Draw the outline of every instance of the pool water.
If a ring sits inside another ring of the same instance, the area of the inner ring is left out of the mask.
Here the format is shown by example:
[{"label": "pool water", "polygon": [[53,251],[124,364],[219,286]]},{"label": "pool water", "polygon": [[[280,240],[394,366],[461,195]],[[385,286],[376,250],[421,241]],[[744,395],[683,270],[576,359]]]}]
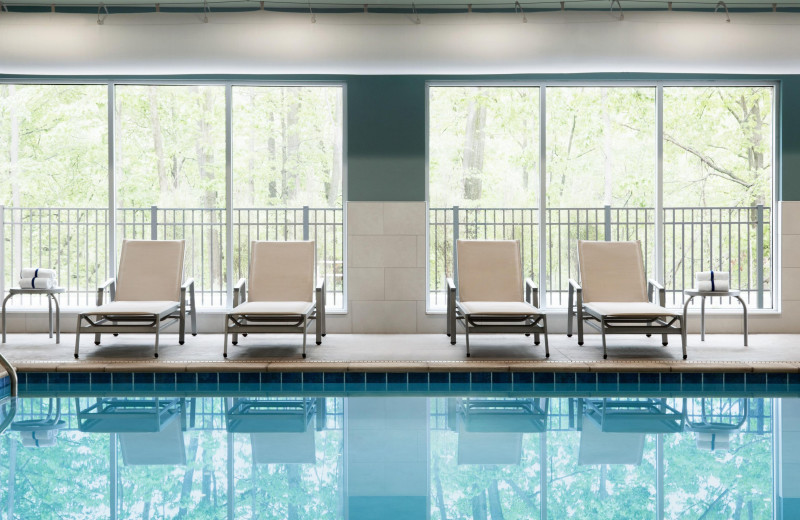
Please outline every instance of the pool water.
[{"label": "pool water", "polygon": [[534,393],[488,392],[329,394],[324,393],[205,395],[177,390],[160,394],[94,393],[50,386],[45,390],[23,393],[14,403],[7,398],[0,416],[8,425],[0,440],[0,515],[24,519],[52,518],[331,519],[614,519],[619,518],[742,519],[799,518],[800,477],[800,399],[784,396],[638,395],[543,397]]}]

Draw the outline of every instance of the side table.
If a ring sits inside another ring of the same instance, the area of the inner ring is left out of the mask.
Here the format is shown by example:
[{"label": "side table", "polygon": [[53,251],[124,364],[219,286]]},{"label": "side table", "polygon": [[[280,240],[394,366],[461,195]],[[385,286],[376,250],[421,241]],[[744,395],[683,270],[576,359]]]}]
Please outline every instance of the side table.
[{"label": "side table", "polygon": [[6,306],[9,299],[18,294],[33,294],[46,295],[48,299],[49,337],[52,338],[54,329],[53,322],[53,305],[55,305],[55,322],[56,344],[60,344],[60,309],[58,300],[56,295],[66,292],[66,289],[62,287],[55,287],[50,289],[35,289],[11,288],[7,297],[3,300],[2,309],[2,343],[6,343]]},{"label": "side table", "polygon": [[705,297],[734,297],[741,303],[743,310],[744,338],[744,346],[748,346],[748,316],[746,304],[740,295],[740,290],[732,290],[724,292],[718,291],[701,291],[694,289],[686,289],[683,296],[688,297],[685,302],[683,312],[683,323],[685,328],[687,320],[688,307],[693,298],[697,296],[701,296],[701,341],[705,341]]}]

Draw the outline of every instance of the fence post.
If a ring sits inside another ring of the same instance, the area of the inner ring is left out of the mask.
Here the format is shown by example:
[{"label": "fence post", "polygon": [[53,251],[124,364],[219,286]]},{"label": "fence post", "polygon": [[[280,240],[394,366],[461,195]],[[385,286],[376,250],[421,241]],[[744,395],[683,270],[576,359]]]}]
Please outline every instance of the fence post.
[{"label": "fence post", "polygon": [[[457,284],[457,280],[458,268],[456,258],[457,260],[457,242],[459,238],[459,206],[453,206],[453,242],[452,246],[453,272],[453,278]],[[456,285],[457,290],[458,289],[458,285]]]},{"label": "fence post", "polygon": [[757,308],[764,308],[764,271],[763,267],[764,257],[764,234],[763,230],[764,220],[764,205],[757,205],[756,209],[757,211],[757,263],[756,269],[757,285]]},{"label": "fence post", "polygon": [[157,220],[158,222],[157,213],[157,206],[153,205],[150,209],[150,240],[157,240]]},{"label": "fence post", "polygon": [[5,293],[5,205],[0,205],[0,297],[4,297]]},{"label": "fence post", "polygon": [[302,211],[303,209],[303,240],[309,240],[309,214],[310,216],[309,206],[303,206]]},{"label": "fence post", "polygon": [[611,241],[611,205],[604,205],[604,234],[605,232],[604,241]]}]

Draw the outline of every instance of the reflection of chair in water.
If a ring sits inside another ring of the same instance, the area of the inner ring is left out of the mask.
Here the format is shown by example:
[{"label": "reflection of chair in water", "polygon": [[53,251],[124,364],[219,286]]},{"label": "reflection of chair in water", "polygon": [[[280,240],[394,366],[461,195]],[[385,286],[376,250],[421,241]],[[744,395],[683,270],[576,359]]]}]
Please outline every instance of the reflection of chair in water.
[{"label": "reflection of chair in water", "polygon": [[[10,430],[20,432],[20,438],[24,447],[48,447],[56,444],[58,430],[62,429],[67,425],[61,418],[61,402],[60,398],[48,398],[47,413],[41,412],[39,417],[12,422],[10,426]],[[26,401],[30,402],[33,400],[29,399]]]},{"label": "reflection of chair in water", "polygon": [[185,400],[176,398],[131,399],[109,398],[101,398],[88,408],[81,408],[79,400],[76,400],[78,427],[81,432],[94,433],[118,433],[124,462],[128,465],[186,464],[186,453],[183,434],[186,429],[186,409]]},{"label": "reflection of chair in water", "polygon": [[523,433],[542,433],[547,429],[548,400],[543,398],[503,399],[464,398],[449,401],[448,405],[455,420],[455,428],[458,433],[458,464],[520,464],[522,457],[522,445]]},{"label": "reflection of chair in water", "polygon": [[582,465],[609,464],[640,464],[644,448],[645,434],[676,433],[683,430],[684,422],[684,414],[666,403],[666,399],[614,399],[583,399],[583,406],[578,406],[579,420],[578,427],[581,431],[578,463]]},{"label": "reflection of chair in water", "polygon": [[226,426],[229,433],[250,433],[253,458],[254,464],[299,464],[316,462],[315,427],[315,417],[321,415],[318,425],[320,429],[324,426],[324,399],[299,398],[295,399],[235,399],[232,405],[226,408]]},{"label": "reflection of chair in water", "polygon": [[689,404],[684,411],[686,418],[686,430],[695,433],[697,448],[713,451],[718,450],[728,450],[730,445],[730,434],[741,429],[747,420],[749,411],[748,398],[700,398],[689,400]]}]

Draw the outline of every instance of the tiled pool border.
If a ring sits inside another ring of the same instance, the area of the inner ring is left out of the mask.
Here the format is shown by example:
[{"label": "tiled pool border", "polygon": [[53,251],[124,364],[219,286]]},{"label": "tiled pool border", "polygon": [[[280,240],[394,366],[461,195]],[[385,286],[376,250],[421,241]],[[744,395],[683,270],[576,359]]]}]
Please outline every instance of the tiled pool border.
[{"label": "tiled pool border", "polygon": [[[19,392],[21,396],[42,394],[101,395],[105,394],[152,395],[173,393],[199,395],[250,395],[257,393],[292,395],[305,394],[347,395],[396,393],[404,395],[415,394],[532,394],[546,396],[626,395],[639,394],[656,396],[693,395],[800,397],[800,373],[773,372],[769,373],[663,372],[508,372],[474,371],[416,373],[412,372],[209,372],[19,372]],[[2,386],[0,392],[8,393],[7,386]]]}]

